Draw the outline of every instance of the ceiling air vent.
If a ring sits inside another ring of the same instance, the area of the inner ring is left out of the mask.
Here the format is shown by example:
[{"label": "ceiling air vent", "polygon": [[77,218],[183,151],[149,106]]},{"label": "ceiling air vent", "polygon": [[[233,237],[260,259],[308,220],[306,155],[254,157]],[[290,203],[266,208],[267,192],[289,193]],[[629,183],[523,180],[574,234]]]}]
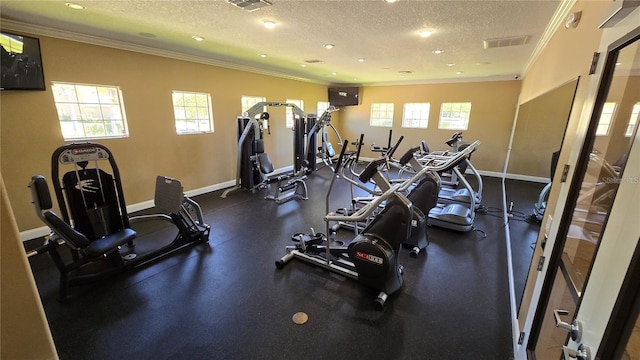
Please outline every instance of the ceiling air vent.
[{"label": "ceiling air vent", "polygon": [[265,0],[227,0],[227,2],[235,6],[250,12],[254,11],[267,6],[273,5],[269,2]]},{"label": "ceiling air vent", "polygon": [[305,60],[305,62],[310,64],[317,63],[322,63],[322,60],[314,59],[308,59],[310,60]]},{"label": "ceiling air vent", "polygon": [[526,44],[529,40],[529,36],[518,36],[516,37],[510,37],[500,38],[488,39],[483,41],[485,49],[503,47],[522,45]]}]

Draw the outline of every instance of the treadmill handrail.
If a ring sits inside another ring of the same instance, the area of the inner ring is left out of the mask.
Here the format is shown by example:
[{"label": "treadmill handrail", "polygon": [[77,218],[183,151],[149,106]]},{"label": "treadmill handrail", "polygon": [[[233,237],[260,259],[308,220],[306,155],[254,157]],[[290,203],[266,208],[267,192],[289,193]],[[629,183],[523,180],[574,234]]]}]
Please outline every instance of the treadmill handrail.
[{"label": "treadmill handrail", "polygon": [[436,173],[447,170],[456,166],[452,165],[464,161],[467,157],[472,152],[479,146],[480,142],[479,139],[473,143],[463,150],[456,153],[446,160],[440,163],[433,165],[427,165],[425,166],[411,177],[400,184],[399,191],[405,191],[422,176],[427,172],[431,171]]}]

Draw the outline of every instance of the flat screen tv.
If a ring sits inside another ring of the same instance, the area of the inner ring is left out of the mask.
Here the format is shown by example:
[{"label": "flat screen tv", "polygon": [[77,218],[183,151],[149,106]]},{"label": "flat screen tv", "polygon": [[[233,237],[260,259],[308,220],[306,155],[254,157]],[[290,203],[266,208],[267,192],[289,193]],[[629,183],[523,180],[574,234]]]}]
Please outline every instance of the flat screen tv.
[{"label": "flat screen tv", "polygon": [[0,58],[1,62],[0,85],[0,90],[45,90],[44,76],[40,48],[39,39],[31,37],[8,33],[4,32],[0,32],[0,37],[1,51]]},{"label": "flat screen tv", "polygon": [[337,106],[354,106],[359,105],[359,87],[338,87],[334,88],[328,88],[328,97],[330,105]]}]

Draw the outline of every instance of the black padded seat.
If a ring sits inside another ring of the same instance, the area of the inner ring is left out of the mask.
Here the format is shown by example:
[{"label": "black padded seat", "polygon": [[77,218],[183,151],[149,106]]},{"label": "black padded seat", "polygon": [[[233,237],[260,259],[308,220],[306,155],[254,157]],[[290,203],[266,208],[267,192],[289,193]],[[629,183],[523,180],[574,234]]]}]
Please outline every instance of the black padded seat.
[{"label": "black padded seat", "polygon": [[87,256],[92,257],[97,257],[114,250],[119,246],[121,246],[131,241],[136,237],[136,233],[133,229],[126,228],[117,232],[96,240],[92,241],[90,245],[83,250]]}]

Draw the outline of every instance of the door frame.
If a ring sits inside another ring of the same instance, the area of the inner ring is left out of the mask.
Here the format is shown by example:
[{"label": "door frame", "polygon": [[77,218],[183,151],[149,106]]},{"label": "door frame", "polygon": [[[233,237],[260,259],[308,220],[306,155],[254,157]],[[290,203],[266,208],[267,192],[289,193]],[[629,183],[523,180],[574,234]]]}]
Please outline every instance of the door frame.
[{"label": "door frame", "polygon": [[637,320],[640,316],[640,238],[628,269],[628,270],[619,293],[610,318],[602,338],[602,342],[595,359],[617,359],[621,358],[625,350],[626,346]]},{"label": "door frame", "polygon": [[[596,139],[595,135],[600,115],[610,89],[611,81],[615,68],[618,51],[637,39],[640,31],[640,26],[609,45],[607,49],[604,67],[599,80],[598,90],[595,96],[595,102],[589,118],[588,126],[573,173],[565,203],[561,214],[560,221],[548,264],[530,332],[527,348],[527,352],[531,354],[535,348],[542,327],[543,319],[557,273],[560,267],[562,253],[573,217],[573,211],[576,205],[589,162],[589,155]],[[586,284],[589,280],[594,262],[592,261],[585,279]],[[595,250],[595,256],[597,256],[603,234],[601,234]],[[605,231],[611,212],[606,215],[603,230]],[[580,310],[580,301],[576,309],[576,315]],[[617,195],[619,188],[617,188],[613,198]]]}]

